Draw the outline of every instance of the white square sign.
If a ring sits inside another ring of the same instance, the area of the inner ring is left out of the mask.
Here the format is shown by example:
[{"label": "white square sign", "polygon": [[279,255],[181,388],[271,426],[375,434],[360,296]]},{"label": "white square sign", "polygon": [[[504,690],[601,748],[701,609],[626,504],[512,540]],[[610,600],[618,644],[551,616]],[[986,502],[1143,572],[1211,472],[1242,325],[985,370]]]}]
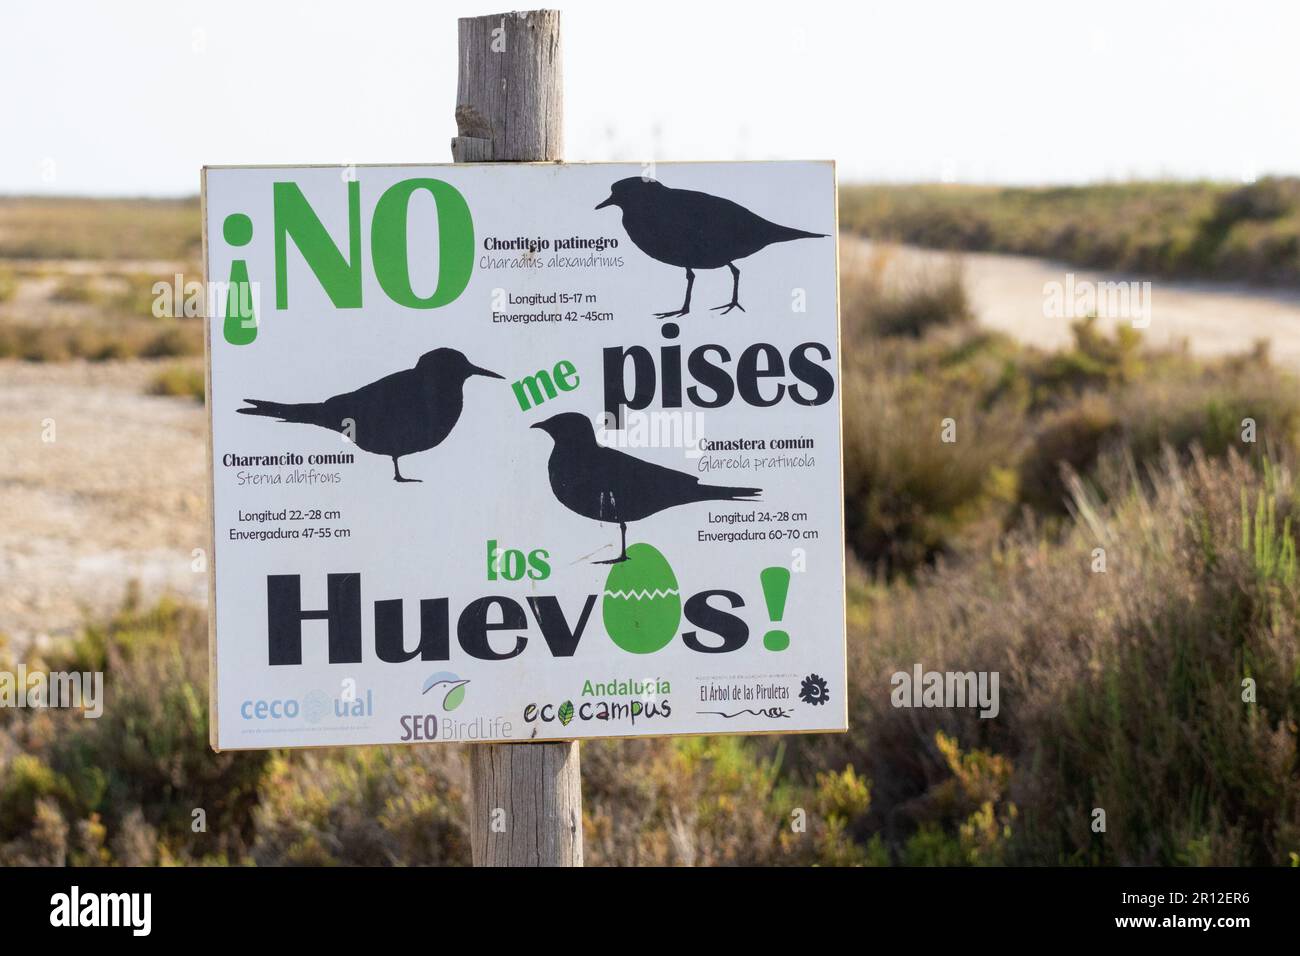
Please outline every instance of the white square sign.
[{"label": "white square sign", "polygon": [[205,261],[213,302],[208,344],[214,550],[212,566],[212,745],[221,749],[417,742],[510,741],[680,734],[839,731],[847,728],[835,167],[828,162],[726,163],[207,168],[204,174]]}]

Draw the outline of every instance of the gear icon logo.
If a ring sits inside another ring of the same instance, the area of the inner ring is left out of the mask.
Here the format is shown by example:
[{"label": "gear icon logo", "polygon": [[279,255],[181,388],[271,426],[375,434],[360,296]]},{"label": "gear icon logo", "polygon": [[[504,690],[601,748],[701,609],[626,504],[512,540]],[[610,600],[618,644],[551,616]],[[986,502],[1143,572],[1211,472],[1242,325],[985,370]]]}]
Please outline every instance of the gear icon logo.
[{"label": "gear icon logo", "polygon": [[829,692],[827,682],[817,674],[813,673],[803,678],[799,695],[802,702],[816,706],[824,705],[829,700]]}]

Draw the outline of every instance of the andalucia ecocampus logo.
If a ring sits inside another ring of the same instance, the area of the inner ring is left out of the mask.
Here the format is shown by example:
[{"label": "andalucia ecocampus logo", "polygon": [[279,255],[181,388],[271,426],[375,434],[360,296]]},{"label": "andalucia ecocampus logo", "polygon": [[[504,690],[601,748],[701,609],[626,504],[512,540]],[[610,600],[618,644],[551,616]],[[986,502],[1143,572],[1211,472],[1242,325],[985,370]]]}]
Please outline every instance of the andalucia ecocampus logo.
[{"label": "andalucia ecocampus logo", "polygon": [[558,702],[529,703],[524,707],[523,718],[527,724],[550,724],[558,722],[561,727],[566,727],[574,721],[625,722],[634,727],[638,721],[671,717],[672,708],[667,696],[671,691],[670,681],[660,677],[618,678],[596,682],[585,680],[577,702],[571,699]]},{"label": "andalucia ecocampus logo", "polygon": [[[289,308],[288,246],[291,241],[336,309],[360,309],[363,305],[363,271],[367,262],[384,294],[394,303],[413,309],[434,309],[453,303],[468,286],[474,263],[474,228],[469,206],[461,193],[448,182],[430,178],[413,178],[396,183],[382,193],[371,216],[368,257],[362,247],[361,182],[355,179],[346,182],[346,196],[337,197],[337,205],[347,202],[348,234],[335,240],[296,182],[276,182],[272,184],[276,310]],[[247,259],[240,257],[232,259],[224,313],[223,336],[232,345],[248,345],[256,339],[260,326]],[[413,272],[421,277],[433,268],[433,263],[411,263],[408,246],[408,220],[411,197],[421,192],[431,195],[435,203],[438,247],[435,289],[425,297],[414,291]],[[222,236],[227,246],[240,251],[255,239],[254,221],[247,213],[231,212],[222,222]]]}]

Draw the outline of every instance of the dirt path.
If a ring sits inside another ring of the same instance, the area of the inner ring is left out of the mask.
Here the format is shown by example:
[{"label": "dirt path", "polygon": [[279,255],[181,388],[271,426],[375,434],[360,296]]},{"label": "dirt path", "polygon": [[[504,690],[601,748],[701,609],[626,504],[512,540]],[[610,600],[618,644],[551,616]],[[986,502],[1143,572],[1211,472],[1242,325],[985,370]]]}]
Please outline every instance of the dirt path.
[{"label": "dirt path", "polygon": [[[1285,290],[1262,290],[1238,285],[1183,282],[1151,279],[1149,326],[1141,330],[1148,341],[1157,346],[1177,345],[1185,340],[1193,354],[1212,356],[1244,352],[1258,339],[1270,340],[1272,358],[1279,364],[1300,369],[1300,292]],[[1049,282],[1065,286],[1067,273],[1074,276],[1074,284],[1131,281],[1137,277],[1083,270],[1048,260],[998,254],[937,252],[906,246],[889,247],[893,267],[924,270],[959,263],[979,321],[987,327],[1004,331],[1021,341],[1044,348],[1057,348],[1071,344],[1070,318],[1047,315],[1044,288]],[[841,267],[845,271],[881,252],[880,245],[845,235],[841,244]],[[1101,317],[1100,325],[1110,330],[1116,323],[1116,318]]]},{"label": "dirt path", "polygon": [[72,634],[87,613],[95,617],[120,605],[129,580],[137,580],[147,598],[169,591],[200,601],[206,597],[206,576],[191,569],[193,548],[206,548],[206,461],[203,408],[188,399],[152,397],[142,394],[159,365],[149,362],[28,364],[5,359],[0,362],[0,620],[0,631],[25,644],[28,639]]}]

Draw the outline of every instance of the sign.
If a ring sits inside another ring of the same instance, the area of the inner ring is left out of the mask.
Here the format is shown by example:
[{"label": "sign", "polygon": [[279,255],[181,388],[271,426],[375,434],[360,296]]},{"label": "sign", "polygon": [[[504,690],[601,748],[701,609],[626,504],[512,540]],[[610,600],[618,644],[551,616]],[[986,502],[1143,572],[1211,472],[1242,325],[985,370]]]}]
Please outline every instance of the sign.
[{"label": "sign", "polygon": [[204,172],[205,266],[213,300],[208,343],[213,525],[211,727],[215,749],[419,742],[508,741],[679,734],[836,731],[847,729],[835,167],[819,162],[635,164],[498,164],[441,166],[208,168]]}]

